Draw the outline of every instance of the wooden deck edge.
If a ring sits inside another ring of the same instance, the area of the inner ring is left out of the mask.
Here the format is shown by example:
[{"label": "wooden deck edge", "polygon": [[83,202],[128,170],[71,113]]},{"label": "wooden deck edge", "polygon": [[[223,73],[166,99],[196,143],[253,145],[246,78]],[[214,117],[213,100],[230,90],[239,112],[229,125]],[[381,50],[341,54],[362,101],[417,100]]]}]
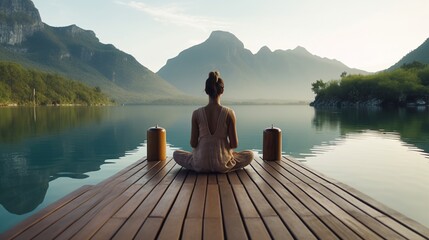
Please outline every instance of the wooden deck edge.
[{"label": "wooden deck edge", "polygon": [[85,185],[68,194],[62,198],[52,203],[24,220],[0,235],[0,239],[11,239],[15,237],[23,232],[27,229],[45,218],[55,211],[83,194],[89,190],[94,186],[92,185]]},{"label": "wooden deck edge", "polygon": [[130,170],[136,167],[140,164],[142,164],[147,161],[147,159],[145,155],[144,157],[132,163],[125,167],[121,170],[109,177],[103,180],[96,185],[100,185],[99,186],[103,185],[103,186],[107,184],[112,180],[126,173]]},{"label": "wooden deck edge", "polygon": [[389,216],[394,220],[419,235],[425,238],[429,235],[429,228],[413,219],[412,219],[397,211],[392,208],[385,205],[356,189],[350,186],[339,181],[329,177],[309,167],[290,156],[285,155],[282,160],[291,162],[302,167],[321,178],[343,190],[359,200],[364,203],[382,213]]}]

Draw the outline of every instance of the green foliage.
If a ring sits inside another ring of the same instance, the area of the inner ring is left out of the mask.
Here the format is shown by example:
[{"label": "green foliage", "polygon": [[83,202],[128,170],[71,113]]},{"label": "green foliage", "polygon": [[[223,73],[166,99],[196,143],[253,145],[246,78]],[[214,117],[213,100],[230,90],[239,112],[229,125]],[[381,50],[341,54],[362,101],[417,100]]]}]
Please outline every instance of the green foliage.
[{"label": "green foliage", "polygon": [[324,83],[321,79],[312,84],[312,89],[317,95],[316,100],[335,100],[352,102],[365,101],[373,99],[378,99],[382,101],[382,104],[388,104],[401,105],[421,99],[428,102],[429,98],[429,66],[418,62],[413,62],[393,71],[387,72],[381,72],[370,75],[352,75],[342,76],[341,80],[336,80]]},{"label": "green foliage", "polygon": [[427,66],[425,65],[427,64],[420,63],[422,62],[414,61],[411,63],[404,63],[401,67],[401,68],[406,69],[421,69]]},{"label": "green foliage", "polygon": [[325,89],[326,87],[326,83],[321,80],[317,80],[316,82],[311,84],[312,86],[312,90],[315,94],[319,94],[320,92],[321,91]]},{"label": "green foliage", "polygon": [[49,74],[33,70],[28,70],[17,64],[6,62],[0,62],[0,105],[15,104],[23,105],[28,104],[32,104],[34,99],[38,105],[61,104],[77,104],[90,105],[109,104],[110,102],[108,98],[102,93],[100,88],[90,88],[81,83],[66,79],[58,75]]}]

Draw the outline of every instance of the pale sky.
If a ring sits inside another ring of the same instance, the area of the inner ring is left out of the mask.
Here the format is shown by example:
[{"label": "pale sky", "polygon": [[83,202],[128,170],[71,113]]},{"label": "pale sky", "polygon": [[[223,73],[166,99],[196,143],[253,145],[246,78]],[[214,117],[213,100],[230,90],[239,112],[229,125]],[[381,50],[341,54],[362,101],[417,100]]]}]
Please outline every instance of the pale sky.
[{"label": "pale sky", "polygon": [[255,53],[263,46],[268,46],[272,50],[281,49],[285,50],[301,46],[316,55],[338,60],[350,67],[373,72],[386,69],[398,61],[402,57],[422,44],[429,36],[429,13],[429,0],[275,0],[183,0],[179,1],[159,0],[33,0],[41,15],[43,21],[51,26],[66,26],[75,24],[84,29],[94,31],[101,42],[113,44],[119,49],[132,55],[143,65],[156,72],[165,64],[167,60],[176,56],[182,51],[207,39],[213,30],[222,30],[231,32],[243,42],[245,47]]}]

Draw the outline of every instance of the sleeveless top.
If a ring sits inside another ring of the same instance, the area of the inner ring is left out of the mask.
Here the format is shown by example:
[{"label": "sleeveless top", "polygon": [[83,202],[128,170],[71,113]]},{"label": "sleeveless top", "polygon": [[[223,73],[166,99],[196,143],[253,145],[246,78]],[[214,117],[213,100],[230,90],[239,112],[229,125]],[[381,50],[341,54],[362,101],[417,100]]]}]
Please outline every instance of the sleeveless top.
[{"label": "sleeveless top", "polygon": [[230,147],[228,139],[228,131],[226,122],[229,111],[233,111],[232,109],[222,106],[217,122],[215,132],[211,133],[209,129],[206,113],[204,107],[197,109],[197,117],[199,132],[198,146],[193,149],[192,155],[189,163],[194,169],[200,172],[226,172],[232,169],[236,164],[233,154],[233,151]]}]

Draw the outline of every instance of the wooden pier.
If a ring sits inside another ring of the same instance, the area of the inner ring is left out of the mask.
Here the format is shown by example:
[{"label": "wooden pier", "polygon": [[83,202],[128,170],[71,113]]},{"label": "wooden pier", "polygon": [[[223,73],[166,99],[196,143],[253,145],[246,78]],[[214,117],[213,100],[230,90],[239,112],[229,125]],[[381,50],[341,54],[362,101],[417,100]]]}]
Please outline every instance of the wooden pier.
[{"label": "wooden pier", "polygon": [[94,186],[84,186],[29,218],[0,236],[1,239],[159,239],[296,239],[429,239],[429,229],[418,223],[343,184],[328,178],[308,168],[295,160],[284,157],[280,162],[266,162],[259,158],[255,159],[250,166],[238,171],[226,174],[198,174],[180,167],[171,158],[166,161],[150,162],[145,159],[140,160],[108,179]]}]

